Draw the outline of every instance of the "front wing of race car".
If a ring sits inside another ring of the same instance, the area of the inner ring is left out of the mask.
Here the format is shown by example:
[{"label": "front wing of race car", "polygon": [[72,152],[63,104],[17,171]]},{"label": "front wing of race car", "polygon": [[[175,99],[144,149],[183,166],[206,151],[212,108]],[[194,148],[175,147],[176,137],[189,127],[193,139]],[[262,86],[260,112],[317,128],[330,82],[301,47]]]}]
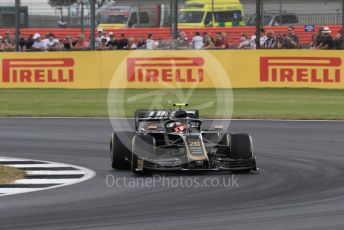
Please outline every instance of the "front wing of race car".
[{"label": "front wing of race car", "polygon": [[134,170],[139,171],[137,172],[144,171],[248,171],[252,170],[255,171],[257,170],[255,157],[251,157],[250,159],[233,159],[226,157],[209,157],[209,161],[189,161],[185,162],[185,159],[176,158],[162,159],[145,159],[139,158],[138,161],[139,162]]},{"label": "front wing of race car", "polygon": [[[156,147],[152,147],[149,151],[154,153],[148,155],[140,154],[142,150],[142,146],[147,143],[147,139],[151,138],[155,144],[155,139],[148,136],[136,136],[134,141],[140,146],[139,151],[134,148],[133,151],[132,170],[137,173],[152,171],[231,171],[244,171],[257,170],[256,165],[256,160],[253,155],[243,158],[233,157],[228,153],[231,151],[230,146],[219,144],[214,145],[209,143],[203,139],[201,134],[191,134],[180,136],[182,141],[182,142]],[[140,142],[142,140],[146,143]]]},{"label": "front wing of race car", "polygon": [[[256,165],[256,161],[254,157],[250,159],[220,159],[219,161],[206,163],[202,162],[197,162],[197,161],[180,164],[180,160],[177,159],[173,160],[157,160],[139,159],[140,162],[134,170],[138,172],[155,171],[248,171],[252,170],[255,171],[257,170]],[[204,167],[208,164],[216,165],[212,167]]]}]

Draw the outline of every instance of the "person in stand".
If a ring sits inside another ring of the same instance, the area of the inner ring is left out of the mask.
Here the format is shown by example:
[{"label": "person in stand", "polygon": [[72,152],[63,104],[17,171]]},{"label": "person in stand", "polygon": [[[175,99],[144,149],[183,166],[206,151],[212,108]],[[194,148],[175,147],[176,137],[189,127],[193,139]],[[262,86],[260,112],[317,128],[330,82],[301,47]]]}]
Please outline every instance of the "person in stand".
[{"label": "person in stand", "polygon": [[193,38],[191,42],[192,47],[197,50],[202,49],[204,44],[203,43],[203,38],[200,33],[201,32],[196,32],[194,37]]},{"label": "person in stand", "polygon": [[169,46],[167,42],[162,38],[164,37],[159,37],[157,43],[157,47],[155,48],[160,49],[167,49]]},{"label": "person in stand", "polygon": [[226,44],[221,33],[216,33],[215,41],[214,46],[214,48],[219,49],[226,49]]},{"label": "person in stand", "polygon": [[284,36],[283,40],[283,44],[282,48],[289,49],[298,49],[299,47],[299,39],[297,35],[295,34],[295,30],[293,26],[289,26],[291,27],[288,27],[288,31],[287,35]]},{"label": "person in stand", "polygon": [[[267,36],[265,34],[265,30],[266,29],[262,28],[260,30],[260,47],[263,48],[266,40],[267,40]],[[253,35],[251,38],[251,47],[252,49],[256,49],[256,35]]]},{"label": "person in stand", "polygon": [[214,48],[214,42],[211,36],[206,32],[204,32],[203,35],[203,49],[210,49]]},{"label": "person in stand", "polygon": [[185,32],[184,31],[180,31],[179,34],[177,41],[177,48],[180,49],[188,49],[189,47],[189,42]]},{"label": "person in stand", "polygon": [[5,45],[4,40],[2,36],[0,36],[0,50],[1,52],[6,51],[5,49]]},{"label": "person in stand", "polygon": [[47,42],[46,40],[47,46],[47,50],[52,51],[60,50],[60,44],[58,40],[53,33],[49,33],[48,38]]},{"label": "person in stand", "polygon": [[319,45],[318,43],[317,49],[332,49],[333,45],[333,37],[331,36],[331,32],[332,32],[329,27],[324,27],[322,31],[322,34],[319,40]]},{"label": "person in stand", "polygon": [[14,51],[16,47],[15,40],[13,36],[11,36],[10,31],[6,31],[4,36],[3,39],[5,45],[5,49],[8,51]]},{"label": "person in stand", "polygon": [[24,37],[22,35],[20,31],[19,34],[19,47],[20,51],[25,51],[26,49],[26,41]]},{"label": "person in stand", "polygon": [[309,49],[313,49],[311,50],[316,49],[317,49],[317,34],[313,34],[310,41]]},{"label": "person in stand", "polygon": [[32,46],[34,42],[33,38],[34,34],[33,34],[31,35],[30,35],[26,41],[26,45],[24,46],[26,46],[26,50],[31,50],[32,48]]},{"label": "person in stand", "polygon": [[274,34],[272,30],[269,30],[267,33],[267,38],[264,44],[264,48],[267,49],[276,49],[277,45],[276,36],[275,38]]},{"label": "person in stand", "polygon": [[146,42],[142,36],[139,36],[138,38],[137,47],[138,49],[142,49],[146,48]]},{"label": "person in stand", "polygon": [[59,28],[67,28],[67,22],[64,21],[63,16],[61,19],[57,21],[58,27]]},{"label": "person in stand", "polygon": [[125,33],[124,35],[122,32],[121,37],[118,44],[118,49],[125,49],[128,45],[128,40],[125,35]]},{"label": "person in stand", "polygon": [[284,43],[284,39],[282,34],[280,33],[279,32],[276,36],[276,48],[279,49],[283,49]]},{"label": "person in stand", "polygon": [[339,31],[338,31],[335,37],[333,44],[333,49],[335,49],[340,50],[338,49],[343,49],[343,42],[342,44],[343,39],[342,36],[343,32],[343,28]]},{"label": "person in stand", "polygon": [[135,39],[133,37],[129,37],[128,42],[128,46],[125,48],[128,50],[133,50],[137,49],[137,47],[135,43]]},{"label": "person in stand", "polygon": [[115,33],[111,32],[109,34],[109,41],[107,43],[107,47],[112,50],[117,49],[118,49],[119,43],[116,39],[114,34]]},{"label": "person in stand", "polygon": [[41,40],[41,35],[39,33],[35,33],[32,38],[33,38],[34,42],[31,48],[31,50],[36,51],[46,51],[47,49],[47,45],[45,41],[43,40]]},{"label": "person in stand", "polygon": [[152,50],[157,48],[157,44],[155,40],[154,42],[153,34],[148,34],[148,36],[146,42],[146,49],[148,50]]},{"label": "person in stand", "polygon": [[64,49],[67,50],[71,50],[73,46],[73,43],[72,36],[68,35],[67,37],[66,35],[66,38],[62,40],[62,44]]},{"label": "person in stand", "polygon": [[96,49],[97,50],[108,50],[107,42],[107,38],[106,37],[102,37],[99,45]]},{"label": "person in stand", "polygon": [[229,39],[226,32],[221,32],[221,36],[225,44],[225,49],[228,49],[229,47]]},{"label": "person in stand", "polygon": [[79,33],[78,38],[73,48],[73,50],[83,50],[89,48],[89,43],[86,41],[85,36],[84,34],[80,34]]},{"label": "person in stand", "polygon": [[97,32],[95,39],[95,48],[96,48],[100,45],[102,37],[103,37],[103,31],[104,33],[103,29],[99,28],[98,27]]},{"label": "person in stand", "polygon": [[248,38],[246,34],[242,34],[240,38],[240,43],[238,47],[236,48],[239,49],[249,49],[253,48],[251,46],[251,42]]}]

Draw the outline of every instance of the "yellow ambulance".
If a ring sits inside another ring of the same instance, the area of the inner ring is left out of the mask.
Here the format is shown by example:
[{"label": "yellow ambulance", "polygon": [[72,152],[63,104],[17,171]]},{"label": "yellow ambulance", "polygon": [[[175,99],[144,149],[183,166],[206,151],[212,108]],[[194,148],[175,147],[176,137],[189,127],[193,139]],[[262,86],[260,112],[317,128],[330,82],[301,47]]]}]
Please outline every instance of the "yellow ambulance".
[{"label": "yellow ambulance", "polygon": [[178,24],[179,28],[189,28],[220,27],[224,27],[241,26],[245,25],[243,17],[243,9],[242,5],[239,0],[189,0],[180,8],[179,13]]}]

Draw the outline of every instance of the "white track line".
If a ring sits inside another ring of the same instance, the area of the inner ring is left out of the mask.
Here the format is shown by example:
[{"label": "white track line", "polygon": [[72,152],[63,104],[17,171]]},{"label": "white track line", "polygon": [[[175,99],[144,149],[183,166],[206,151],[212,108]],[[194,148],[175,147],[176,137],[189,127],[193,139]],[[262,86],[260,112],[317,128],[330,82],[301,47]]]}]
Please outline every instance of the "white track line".
[{"label": "white track line", "polygon": [[[1,185],[0,188],[0,197],[10,195],[51,189],[61,187],[78,183],[91,179],[95,176],[95,172],[89,169],[82,167],[68,164],[37,160],[5,157],[0,157],[0,163],[10,161],[19,163],[13,164],[0,164],[3,165],[18,168],[53,168],[57,168],[66,167],[76,169],[74,170],[48,170],[27,170],[26,172],[28,176],[54,175],[59,176],[64,174],[67,178],[59,179],[54,178],[48,179],[28,179],[26,178],[18,180],[11,184],[7,185]],[[68,175],[80,175],[80,178],[69,178],[68,179]],[[31,161],[35,164],[19,164],[24,161]],[[39,161],[45,164],[38,164]]]},{"label": "white track line", "polygon": [[78,174],[83,175],[86,174],[82,171],[72,170],[52,171],[48,171],[46,170],[42,171],[44,170],[40,171],[42,170],[36,171],[31,171],[29,170],[25,172],[27,173],[25,174],[30,175],[68,175],[72,174],[73,175]]},{"label": "white track line", "polygon": [[21,184],[59,184],[68,182],[69,183],[76,182],[80,179],[19,179],[21,180],[17,180],[16,183]]},{"label": "white track line", "polygon": [[[35,188],[0,188],[0,193],[4,193],[0,195],[0,197],[10,195],[22,193],[24,193],[38,191],[39,189]],[[42,189],[40,189],[40,190],[44,190]]]},{"label": "white track line", "polygon": [[73,167],[70,165],[62,164],[58,163],[55,163],[51,164],[7,164],[7,166],[18,168],[46,168],[55,167],[53,168],[58,167]]}]

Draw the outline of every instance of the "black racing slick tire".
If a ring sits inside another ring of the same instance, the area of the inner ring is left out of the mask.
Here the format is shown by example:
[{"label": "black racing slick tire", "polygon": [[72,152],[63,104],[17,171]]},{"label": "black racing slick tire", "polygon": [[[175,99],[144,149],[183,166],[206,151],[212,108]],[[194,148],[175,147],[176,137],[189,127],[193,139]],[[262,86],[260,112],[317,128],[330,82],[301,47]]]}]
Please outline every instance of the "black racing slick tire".
[{"label": "black racing slick tire", "polygon": [[230,158],[235,159],[251,159],[253,156],[253,150],[252,139],[250,135],[248,134],[231,134],[230,138]]},{"label": "black racing slick tire", "polygon": [[132,154],[131,152],[132,140],[135,135],[135,132],[123,131],[119,132],[114,132],[111,137],[110,146],[111,164],[113,169],[122,170],[130,170],[131,168],[131,158]]}]

